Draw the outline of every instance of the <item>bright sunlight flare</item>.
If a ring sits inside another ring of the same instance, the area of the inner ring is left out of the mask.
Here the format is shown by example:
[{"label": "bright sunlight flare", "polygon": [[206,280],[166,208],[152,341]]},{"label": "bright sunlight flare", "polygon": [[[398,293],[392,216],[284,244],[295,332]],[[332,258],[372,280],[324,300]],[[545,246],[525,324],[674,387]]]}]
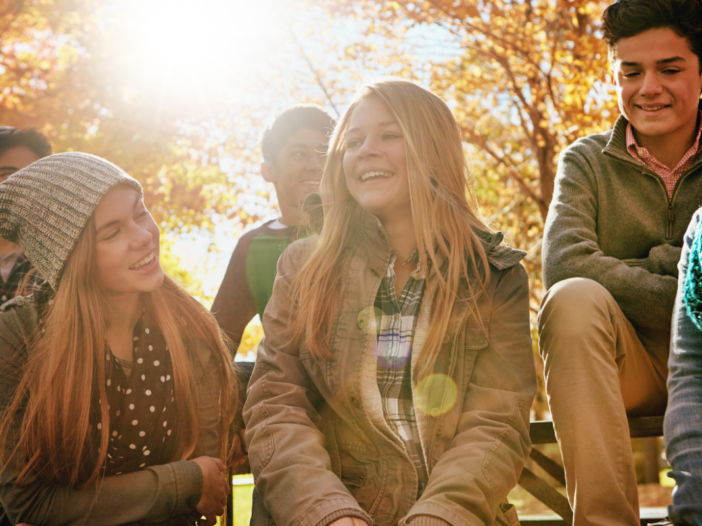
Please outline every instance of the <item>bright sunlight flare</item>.
[{"label": "bright sunlight flare", "polygon": [[241,84],[261,66],[274,48],[290,37],[284,22],[284,2],[280,0],[259,0],[255,2],[240,0],[202,0],[198,2],[165,0],[117,0],[105,19],[109,30],[116,32],[111,35],[119,44],[114,51],[118,54],[110,61],[127,83],[132,84],[141,91],[150,91],[157,101],[167,95],[169,99],[205,96],[215,85]]}]

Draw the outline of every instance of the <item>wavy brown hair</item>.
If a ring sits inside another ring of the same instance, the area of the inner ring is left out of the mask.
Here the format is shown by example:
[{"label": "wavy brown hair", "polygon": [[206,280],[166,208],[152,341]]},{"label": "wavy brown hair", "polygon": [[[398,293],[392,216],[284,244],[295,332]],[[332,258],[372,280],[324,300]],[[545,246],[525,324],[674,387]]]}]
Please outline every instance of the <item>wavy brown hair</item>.
[{"label": "wavy brown hair", "polygon": [[[20,471],[19,484],[29,473],[48,481],[74,486],[84,486],[98,479],[105,464],[110,429],[105,382],[106,297],[96,284],[95,225],[91,217],[67,262],[57,292],[46,305],[39,325],[29,344],[28,357],[18,388],[0,423],[0,461]],[[143,296],[145,306],[153,312],[164,337],[173,365],[174,388],[179,418],[178,444],[170,461],[186,459],[192,454],[198,439],[196,383],[192,373],[194,354],[186,351],[190,345],[203,345],[209,348],[218,364],[220,391],[210,390],[210,395],[218,399],[221,410],[219,456],[226,465],[231,465],[229,430],[237,404],[236,382],[231,367],[231,357],[213,315],[166,275],[161,287]],[[90,424],[91,414],[97,413],[102,426],[99,435]]]},{"label": "wavy brown hair", "polygon": [[419,358],[418,378],[430,373],[440,350],[458,292],[462,285],[467,289],[468,301],[477,313],[477,301],[489,279],[489,269],[484,249],[473,228],[489,230],[476,214],[477,208],[469,181],[469,167],[464,153],[460,128],[446,103],[433,93],[411,82],[393,78],[385,78],[362,86],[354,100],[339,121],[332,138],[321,185],[324,214],[324,224],[311,255],[295,278],[292,287],[293,300],[298,310],[292,329],[292,339],[296,344],[303,340],[314,358],[330,359],[329,342],[342,285],[340,269],[359,226],[360,207],[348,191],[343,170],[345,139],[351,116],[359,103],[374,96],[387,105],[402,130],[405,146],[411,205],[420,262],[423,269],[429,269],[427,282],[437,289],[433,298],[429,332]]}]

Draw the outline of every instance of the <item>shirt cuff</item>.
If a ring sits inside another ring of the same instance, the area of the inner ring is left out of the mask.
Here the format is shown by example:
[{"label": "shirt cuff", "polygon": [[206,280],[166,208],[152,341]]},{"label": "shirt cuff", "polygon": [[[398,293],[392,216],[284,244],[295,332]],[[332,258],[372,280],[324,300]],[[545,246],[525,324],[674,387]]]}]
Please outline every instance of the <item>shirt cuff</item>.
[{"label": "shirt cuff", "polygon": [[409,520],[406,524],[413,526],[451,526],[449,523],[437,517],[428,515],[416,515]]},{"label": "shirt cuff", "polygon": [[318,526],[327,526],[337,520],[341,518],[348,517],[358,518],[366,522],[368,521],[368,516],[360,510],[355,508],[343,508],[333,512],[326,516],[315,525]]},{"label": "shirt cuff", "polygon": [[175,508],[173,514],[181,514],[193,511],[201,499],[203,487],[203,475],[200,466],[196,463],[192,461],[179,461],[168,464],[173,470],[173,477],[176,496]]}]

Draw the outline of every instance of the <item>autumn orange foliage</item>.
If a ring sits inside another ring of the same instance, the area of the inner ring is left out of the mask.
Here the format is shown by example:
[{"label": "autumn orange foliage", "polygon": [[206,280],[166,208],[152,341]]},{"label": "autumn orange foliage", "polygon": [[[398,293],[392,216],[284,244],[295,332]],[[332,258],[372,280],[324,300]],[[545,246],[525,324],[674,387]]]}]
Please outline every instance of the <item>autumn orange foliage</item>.
[{"label": "autumn orange foliage", "polygon": [[[290,24],[290,49],[299,54],[300,65],[293,77],[279,78],[267,87],[299,101],[326,102],[342,110],[362,76],[387,72],[421,81],[449,103],[463,130],[467,153],[472,159],[476,192],[489,225],[506,233],[509,244],[530,252],[525,261],[531,282],[532,312],[536,312],[542,293],[540,246],[544,222],[553,191],[558,154],[577,138],[610,128],[618,113],[610,82],[606,47],[599,34],[600,15],[608,2],[577,0],[307,0],[285,5],[325,20],[326,25],[314,23],[315,31],[294,33]],[[220,161],[224,156],[234,160],[236,174],[254,173],[260,158],[255,141],[268,114],[269,97],[256,107],[244,103],[213,115],[218,100],[205,107],[176,98],[163,101],[173,90],[135,90],[124,79],[122,63],[125,59],[114,45],[114,32],[128,28],[128,22],[107,11],[110,4],[96,0],[9,0],[0,5],[0,74],[0,125],[35,126],[50,137],[57,151],[80,150],[107,157],[143,182],[147,204],[165,231],[177,234],[212,228],[212,217],[219,215],[246,226],[272,210],[263,196],[244,209],[245,188],[223,170]],[[438,29],[454,46],[421,64],[404,43],[408,34],[433,30]],[[356,31],[342,42],[335,33],[342,22]],[[226,134],[225,140],[212,140],[215,131]],[[536,410],[546,408],[542,394]]]}]

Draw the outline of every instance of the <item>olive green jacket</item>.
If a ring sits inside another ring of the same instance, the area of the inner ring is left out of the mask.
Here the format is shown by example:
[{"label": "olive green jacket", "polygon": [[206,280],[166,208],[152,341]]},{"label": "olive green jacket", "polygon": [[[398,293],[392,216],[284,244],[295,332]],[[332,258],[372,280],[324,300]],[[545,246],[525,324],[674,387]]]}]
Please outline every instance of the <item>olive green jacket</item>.
[{"label": "olive green jacket", "polygon": [[[33,478],[24,480],[21,487],[14,486],[19,472],[6,468],[0,475],[0,525],[23,523],[46,526],[109,526],[147,522],[158,523],[193,510],[201,498],[203,478],[200,467],[192,461],[179,461],[122,475],[105,477],[100,482],[78,489]],[[37,308],[31,296],[13,300],[2,305],[0,315],[0,415],[11,401],[20,380],[22,369],[28,358],[27,343],[37,325]],[[195,377],[198,387],[199,442],[191,458],[205,455],[218,457],[219,423],[218,397],[210,394],[219,392],[219,382],[215,362],[209,349],[202,346],[195,350],[198,359],[191,360],[195,365]]]},{"label": "olive green jacket", "polygon": [[[536,386],[529,321],[528,278],[519,262],[525,253],[499,245],[503,236],[483,233],[492,277],[479,305],[487,335],[470,312],[465,289],[459,290],[443,349],[435,365],[433,388],[423,392],[414,381],[413,394],[422,447],[429,473],[428,485],[418,500],[418,474],[402,442],[385,421],[377,382],[374,349],[373,307],[377,292],[390,262],[391,250],[376,219],[366,213],[341,270],[343,286],[330,342],[333,361],[314,360],[303,343],[298,347],[290,346],[288,329],[295,313],[290,301],[291,281],[310,255],[316,236],[292,244],[280,258],[273,294],[263,317],[264,339],[260,344],[244,410],[249,456],[256,486],[251,526],[325,526],[343,516],[358,517],[375,526],[464,525],[518,524],[514,508],[500,505],[516,484],[530,451],[529,416]],[[413,341],[412,364],[413,371],[427,333],[435,284],[428,279]]]}]

